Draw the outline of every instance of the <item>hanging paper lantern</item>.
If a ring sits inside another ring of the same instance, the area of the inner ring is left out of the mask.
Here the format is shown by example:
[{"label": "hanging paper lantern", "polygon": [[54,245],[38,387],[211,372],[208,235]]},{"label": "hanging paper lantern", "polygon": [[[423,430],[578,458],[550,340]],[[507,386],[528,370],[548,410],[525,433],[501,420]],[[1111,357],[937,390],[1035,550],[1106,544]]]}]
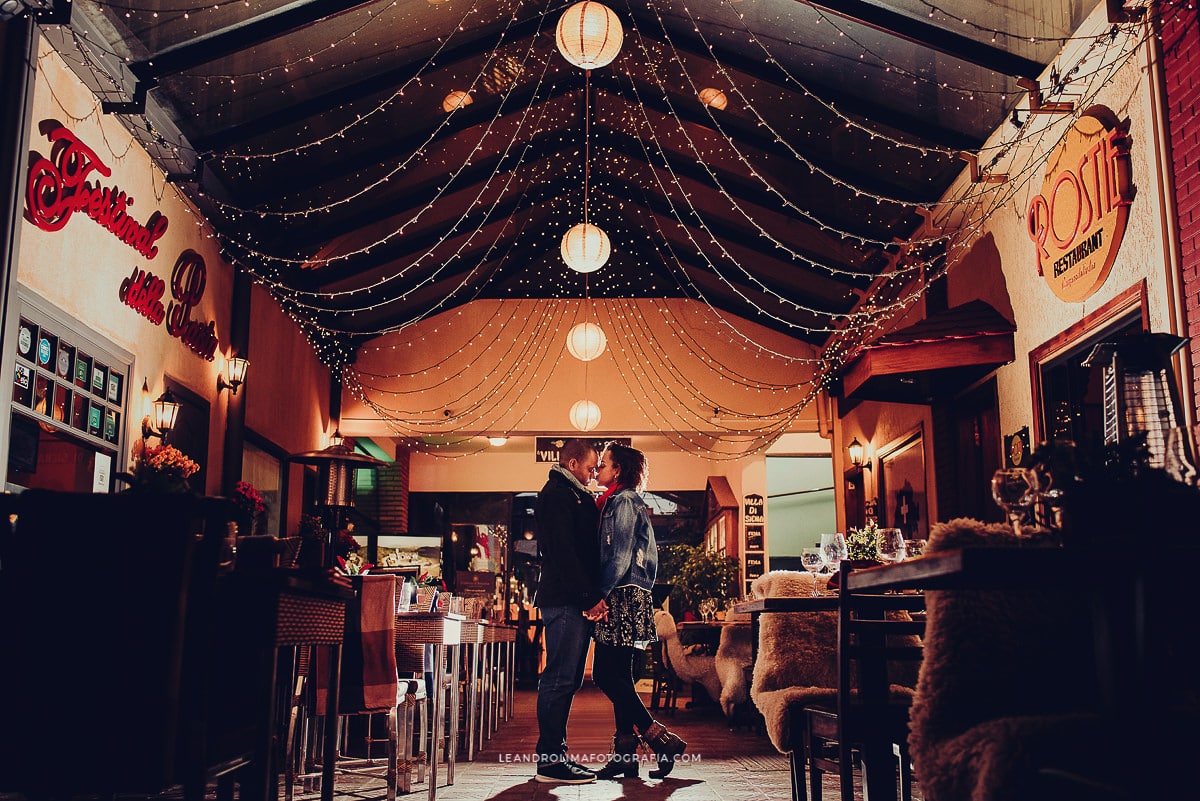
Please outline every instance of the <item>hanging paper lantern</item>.
[{"label": "hanging paper lantern", "polygon": [[603,266],[607,261],[612,250],[607,234],[600,228],[589,223],[579,223],[567,231],[561,242],[561,256],[569,268],[581,273],[591,273]]},{"label": "hanging paper lantern", "polygon": [[698,95],[700,102],[704,105],[717,110],[724,110],[727,106],[727,98],[723,90],[710,87],[702,90]]},{"label": "hanging paper lantern", "polygon": [[585,362],[593,360],[598,357],[604,352],[607,342],[604,332],[598,325],[590,322],[576,324],[569,332],[567,339],[567,349],[573,357]]},{"label": "hanging paper lantern", "polygon": [[444,98],[442,106],[443,110],[448,113],[473,103],[473,99],[468,92],[461,90],[456,90],[451,92]]},{"label": "hanging paper lantern", "polygon": [[569,7],[560,18],[556,32],[556,40],[559,51],[568,62],[587,71],[606,66],[618,55],[623,42],[623,30],[619,19],[613,11],[603,4],[589,0],[584,0]]},{"label": "hanging paper lantern", "polygon": [[571,423],[575,428],[581,431],[590,431],[596,428],[600,421],[601,413],[597,404],[589,400],[578,400],[571,408],[569,415]]}]

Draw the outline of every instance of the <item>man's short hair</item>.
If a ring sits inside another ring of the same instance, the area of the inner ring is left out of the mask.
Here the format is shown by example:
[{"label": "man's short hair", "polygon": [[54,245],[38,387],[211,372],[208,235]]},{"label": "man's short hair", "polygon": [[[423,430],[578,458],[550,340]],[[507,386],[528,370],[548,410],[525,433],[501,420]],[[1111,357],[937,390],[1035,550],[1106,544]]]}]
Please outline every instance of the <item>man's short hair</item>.
[{"label": "man's short hair", "polygon": [[566,442],[560,450],[559,463],[566,468],[572,459],[582,462],[592,453],[597,453],[597,449],[590,441],[580,438],[572,438]]}]

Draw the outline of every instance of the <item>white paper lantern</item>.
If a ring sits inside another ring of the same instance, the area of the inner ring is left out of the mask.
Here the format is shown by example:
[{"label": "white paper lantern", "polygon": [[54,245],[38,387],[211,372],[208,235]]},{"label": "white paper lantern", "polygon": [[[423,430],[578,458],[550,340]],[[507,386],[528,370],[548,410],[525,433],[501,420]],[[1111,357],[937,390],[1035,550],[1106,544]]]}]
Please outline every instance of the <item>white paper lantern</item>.
[{"label": "white paper lantern", "polygon": [[560,18],[556,32],[556,40],[559,51],[568,62],[587,71],[606,66],[618,55],[623,42],[623,30],[619,19],[613,11],[603,4],[589,0],[584,0],[569,7]]},{"label": "white paper lantern", "polygon": [[584,322],[576,325],[568,332],[567,343],[568,350],[573,357],[585,362],[591,361],[600,356],[604,352],[607,342],[604,332],[598,325],[590,322]]},{"label": "white paper lantern", "polygon": [[701,103],[716,110],[724,110],[727,106],[727,98],[724,92],[719,89],[709,87],[702,90],[698,96]]},{"label": "white paper lantern", "polygon": [[456,90],[451,92],[444,98],[442,106],[443,110],[448,113],[471,104],[474,100],[468,92],[461,90]]},{"label": "white paper lantern", "polygon": [[607,261],[611,253],[611,246],[607,234],[600,228],[589,223],[579,223],[568,230],[562,239],[560,248],[562,257],[567,266],[580,273],[591,273],[603,266]]},{"label": "white paper lantern", "polygon": [[597,404],[589,400],[578,400],[571,408],[569,415],[571,423],[575,428],[581,431],[590,431],[596,428],[600,421],[601,413]]}]

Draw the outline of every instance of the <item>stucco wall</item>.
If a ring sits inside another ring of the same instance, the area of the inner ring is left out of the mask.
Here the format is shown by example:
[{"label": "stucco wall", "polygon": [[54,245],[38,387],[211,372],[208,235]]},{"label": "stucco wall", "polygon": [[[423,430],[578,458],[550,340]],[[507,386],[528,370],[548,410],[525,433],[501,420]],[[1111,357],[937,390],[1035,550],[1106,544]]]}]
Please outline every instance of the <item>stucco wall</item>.
[{"label": "stucco wall", "polygon": [[[101,113],[99,101],[80,83],[52,49],[42,41],[39,51],[34,101],[35,129],[28,148],[50,159],[51,145],[44,132],[63,125],[90,148],[112,173],[108,177],[95,172],[89,178],[105,188],[117,187],[135,200],[127,213],[142,224],[157,210],[170,221],[152,259],[138,253],[81,212],[75,212],[60,231],[44,231],[27,219],[22,225],[18,277],[20,284],[134,355],[124,433],[116,470],[128,467],[131,445],[140,435],[140,419],[145,412],[139,390],[145,378],[151,399],[162,392],[164,374],[210,402],[207,480],[209,494],[219,492],[228,393],[217,394],[217,377],[228,354],[231,299],[233,289],[232,268],[221,259],[213,231],[116,119]],[[251,366],[244,392],[249,427],[289,452],[324,446],[323,435],[327,433],[328,375],[298,331],[264,290],[255,288],[252,303]],[[120,300],[119,286],[138,267],[168,282],[162,304],[171,302],[170,274],[180,253],[190,249],[203,257],[208,275],[202,299],[189,316],[203,323],[213,320],[219,345],[211,363],[191,351],[185,344]]]},{"label": "stucco wall", "polygon": [[[1036,253],[1026,219],[1031,199],[1042,190],[1048,157],[1076,118],[1074,114],[1029,114],[1027,99],[1019,106],[1018,117],[1026,124],[1020,130],[1006,121],[980,150],[989,157],[1008,145],[1007,155],[991,171],[1009,176],[1004,183],[977,185],[975,190],[992,192],[992,204],[965,216],[943,210],[933,216],[936,223],[949,227],[975,228],[976,233],[958,253],[947,276],[947,297],[950,307],[981,298],[1016,323],[1015,360],[996,371],[1001,435],[1028,426],[1033,430],[1034,406],[1028,354],[1124,292],[1145,282],[1152,331],[1178,331],[1178,321],[1169,248],[1171,226],[1164,209],[1163,144],[1155,78],[1148,68],[1152,54],[1144,28],[1111,42],[1103,35],[1111,29],[1101,3],[1055,62],[1061,73],[1087,58],[1067,87],[1065,100],[1074,100],[1080,112],[1097,103],[1108,108],[1129,125],[1131,174],[1136,189],[1121,247],[1107,279],[1094,294],[1081,302],[1064,302],[1037,273]],[[931,520],[938,516],[929,408],[925,407],[887,406],[866,402],[849,409],[838,423],[834,452],[842,470],[846,467],[845,444],[855,437],[867,445],[867,457],[913,428],[923,427],[926,442],[925,461]],[[894,323],[898,328],[924,316],[922,303]],[[971,189],[966,170],[947,196],[958,196]],[[866,498],[876,498],[878,475],[866,474]],[[839,508],[839,525],[844,521],[845,509]]]}]

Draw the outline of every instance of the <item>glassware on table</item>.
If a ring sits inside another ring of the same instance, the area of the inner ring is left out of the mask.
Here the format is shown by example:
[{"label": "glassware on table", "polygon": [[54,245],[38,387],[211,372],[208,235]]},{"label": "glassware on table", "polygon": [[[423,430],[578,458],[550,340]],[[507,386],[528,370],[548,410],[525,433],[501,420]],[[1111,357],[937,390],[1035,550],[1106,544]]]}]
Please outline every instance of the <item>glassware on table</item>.
[{"label": "glassware on table", "polygon": [[1022,537],[1021,525],[1037,497],[1038,483],[1037,477],[1032,470],[1025,468],[1009,468],[995,471],[991,484],[993,498],[998,505],[1004,509],[1016,536]]},{"label": "glassware on table", "polygon": [[906,558],[914,558],[922,556],[927,545],[927,540],[920,538],[912,538],[905,541],[906,554]]},{"label": "glassware on table", "polygon": [[902,561],[906,556],[906,545],[900,528],[879,528],[877,535],[877,551],[878,559],[886,563],[896,563]]},{"label": "glassware on table", "polygon": [[820,548],[825,558],[826,565],[832,573],[840,569],[840,563],[848,557],[848,546],[844,534],[839,532],[821,534]]},{"label": "glassware on table", "polygon": [[698,605],[698,610],[701,616],[702,622],[708,622],[712,620],[715,615],[717,609],[718,603],[717,599],[713,598],[707,598],[700,601]]},{"label": "glassware on table", "polygon": [[801,564],[808,571],[812,578],[812,596],[820,595],[817,588],[817,579],[816,574],[826,565],[826,560],[822,549],[818,547],[806,547],[802,549],[801,558]]}]

